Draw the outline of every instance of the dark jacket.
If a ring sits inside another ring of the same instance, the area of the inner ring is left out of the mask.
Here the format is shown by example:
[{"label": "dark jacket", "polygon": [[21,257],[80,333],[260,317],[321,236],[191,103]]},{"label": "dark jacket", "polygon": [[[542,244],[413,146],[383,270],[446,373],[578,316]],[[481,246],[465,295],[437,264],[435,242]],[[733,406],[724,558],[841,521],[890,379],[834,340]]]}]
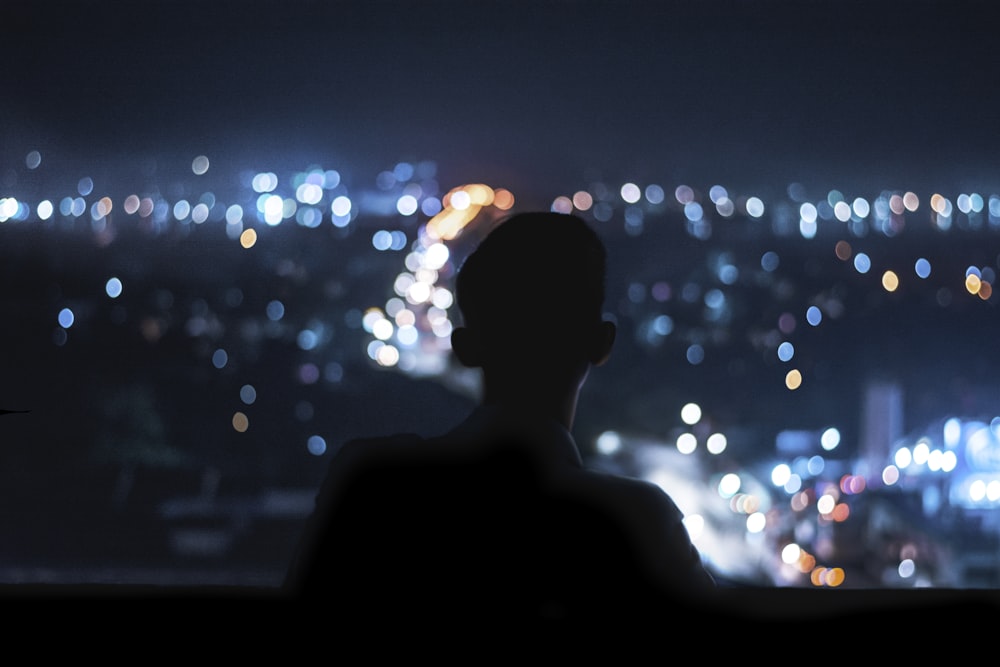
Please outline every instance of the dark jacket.
[{"label": "dark jacket", "polygon": [[467,617],[483,614],[534,618],[588,616],[628,605],[661,605],[707,594],[715,585],[681,522],[682,514],[668,495],[655,484],[585,469],[571,435],[553,420],[529,420],[497,408],[482,407],[451,432],[431,440],[408,435],[349,442],[338,452],[317,498],[316,510],[307,523],[301,550],[289,574],[288,585],[297,596],[324,598],[346,614],[398,615],[455,614]]}]

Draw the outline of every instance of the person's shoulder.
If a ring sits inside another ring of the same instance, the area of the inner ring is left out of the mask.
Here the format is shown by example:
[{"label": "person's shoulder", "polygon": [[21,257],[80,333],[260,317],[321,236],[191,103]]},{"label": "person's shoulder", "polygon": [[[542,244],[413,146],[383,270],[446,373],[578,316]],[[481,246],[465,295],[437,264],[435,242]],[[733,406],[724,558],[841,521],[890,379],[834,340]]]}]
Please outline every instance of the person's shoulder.
[{"label": "person's shoulder", "polygon": [[341,445],[334,456],[334,463],[338,465],[360,465],[367,462],[384,461],[394,457],[405,456],[413,452],[416,447],[425,442],[424,438],[414,433],[396,433],[388,435],[359,437],[349,440]]},{"label": "person's shoulder", "polygon": [[369,451],[379,449],[384,449],[405,448],[424,441],[423,437],[414,433],[397,433],[388,435],[359,437],[347,441],[341,447],[341,451],[345,452],[364,451]]},{"label": "person's shoulder", "polygon": [[423,442],[424,437],[413,433],[394,433],[390,435],[384,435],[366,436],[357,438],[353,438],[344,443],[343,448],[397,447],[409,445],[419,442]]},{"label": "person's shoulder", "polygon": [[614,500],[658,508],[673,515],[681,513],[673,500],[662,487],[652,482],[638,478],[602,471],[590,469],[584,469],[583,478],[587,486],[594,489],[604,497],[610,500]]}]

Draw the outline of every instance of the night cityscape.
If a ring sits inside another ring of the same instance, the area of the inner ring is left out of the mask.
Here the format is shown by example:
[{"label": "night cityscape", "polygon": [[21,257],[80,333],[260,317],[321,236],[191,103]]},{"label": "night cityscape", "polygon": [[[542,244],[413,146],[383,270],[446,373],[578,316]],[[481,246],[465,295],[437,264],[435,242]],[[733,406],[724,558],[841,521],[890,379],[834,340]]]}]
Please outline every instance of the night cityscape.
[{"label": "night cityscape", "polygon": [[[261,3],[270,31],[221,2],[200,11],[184,3],[155,4],[146,17],[103,3],[75,5],[48,19],[18,2],[7,34],[14,37],[0,135],[0,405],[1,583],[113,583],[278,586],[329,460],[343,442],[362,435],[444,432],[477,401],[478,377],[450,357],[455,272],[476,242],[510,212],[538,209],[577,214],[590,222],[609,246],[606,315],[620,327],[612,359],[590,373],[573,430],[587,465],[660,483],[684,511],[689,532],[715,574],[732,585],[860,589],[1000,589],[1000,348],[995,343],[1000,263],[1000,185],[990,71],[972,4],[899,6],[843,4],[857,16],[841,39],[817,37],[825,2],[798,16],[788,3],[711,3],[712,9],[628,3],[597,33],[611,3],[548,3],[535,15],[519,3],[488,5],[505,21],[535,25],[555,43],[536,80],[520,68],[531,56],[510,54],[509,79],[495,71],[482,21],[463,32],[449,4],[297,5],[328,33]],[[639,68],[644,52],[701,64],[705,70]],[[937,19],[938,50],[905,52]],[[225,25],[261,49],[235,53],[233,38],[211,39]],[[777,44],[799,53],[812,72],[795,86],[800,71]],[[918,80],[939,81],[937,92],[901,96]],[[877,29],[885,20],[904,27],[895,42]],[[425,31],[420,50],[405,39],[406,28]],[[525,98],[540,120],[511,112]],[[651,16],[662,29],[634,27],[636,16]],[[447,34],[464,36],[461,44],[434,50]],[[755,81],[719,85],[721,72]],[[578,26],[565,16],[570,7],[582,8]],[[850,61],[834,46],[854,43]],[[488,71],[498,89],[473,77]]]}]

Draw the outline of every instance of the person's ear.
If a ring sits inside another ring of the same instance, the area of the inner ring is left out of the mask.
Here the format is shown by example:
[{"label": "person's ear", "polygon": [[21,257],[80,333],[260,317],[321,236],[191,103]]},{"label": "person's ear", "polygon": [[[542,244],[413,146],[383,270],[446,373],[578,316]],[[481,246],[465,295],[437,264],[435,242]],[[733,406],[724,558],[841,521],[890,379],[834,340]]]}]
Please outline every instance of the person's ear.
[{"label": "person's ear", "polygon": [[595,338],[591,352],[590,359],[591,364],[595,366],[603,365],[608,359],[611,353],[617,334],[617,327],[613,322],[605,320],[601,322],[595,334]]},{"label": "person's ear", "polygon": [[465,327],[455,327],[451,334],[451,346],[454,353],[462,365],[471,368],[481,367],[483,362],[483,354],[481,342],[478,336],[472,331]]}]

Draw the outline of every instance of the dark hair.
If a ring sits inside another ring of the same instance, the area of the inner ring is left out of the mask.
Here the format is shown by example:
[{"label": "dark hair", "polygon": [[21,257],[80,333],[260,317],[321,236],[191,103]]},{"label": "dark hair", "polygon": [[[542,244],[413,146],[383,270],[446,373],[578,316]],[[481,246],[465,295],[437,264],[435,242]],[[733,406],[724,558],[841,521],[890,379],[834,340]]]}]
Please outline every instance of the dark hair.
[{"label": "dark hair", "polygon": [[579,217],[551,212],[530,212],[516,214],[499,223],[461,265],[456,282],[457,303],[466,326],[499,333],[523,330],[526,322],[532,327],[562,324],[582,324],[600,320],[605,296],[606,248],[594,229]]}]

